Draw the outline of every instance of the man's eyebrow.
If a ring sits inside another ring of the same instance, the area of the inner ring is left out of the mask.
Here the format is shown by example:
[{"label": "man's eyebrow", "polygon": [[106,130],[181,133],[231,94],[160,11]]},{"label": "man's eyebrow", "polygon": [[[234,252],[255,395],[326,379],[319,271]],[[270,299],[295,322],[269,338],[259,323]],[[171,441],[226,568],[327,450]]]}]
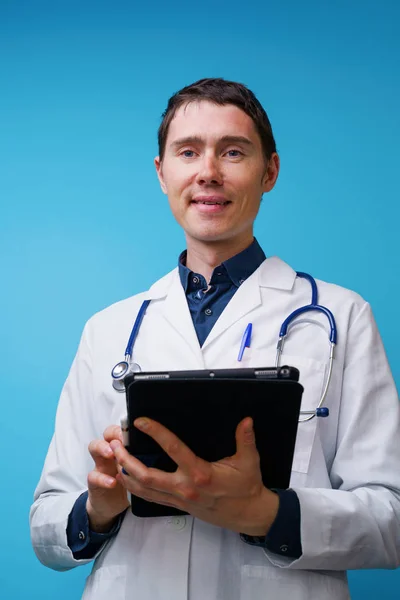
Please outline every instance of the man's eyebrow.
[{"label": "man's eyebrow", "polygon": [[[226,135],[219,139],[217,143],[243,144],[249,146],[254,146],[253,142],[248,138],[244,136]],[[204,144],[204,139],[198,136],[188,136],[186,137],[177,139],[170,144],[173,149],[186,145],[195,144]]]},{"label": "man's eyebrow", "polygon": [[172,148],[177,148],[185,145],[189,145],[195,143],[199,144],[204,143],[204,141],[201,137],[197,136],[189,136],[181,138],[180,138],[172,142],[171,145]]},{"label": "man's eyebrow", "polygon": [[244,144],[250,146],[254,145],[252,141],[248,138],[244,136],[227,135],[222,137],[220,141],[225,143],[240,144]]}]

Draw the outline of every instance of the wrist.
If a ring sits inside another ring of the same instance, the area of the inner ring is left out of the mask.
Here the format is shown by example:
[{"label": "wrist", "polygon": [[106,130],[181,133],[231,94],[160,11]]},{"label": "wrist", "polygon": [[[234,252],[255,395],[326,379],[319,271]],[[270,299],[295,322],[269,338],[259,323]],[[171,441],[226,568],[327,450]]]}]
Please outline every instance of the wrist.
[{"label": "wrist", "polygon": [[106,514],[100,513],[94,509],[88,497],[86,504],[86,510],[89,522],[89,527],[91,531],[98,533],[106,533],[111,530],[119,514]]},{"label": "wrist", "polygon": [[243,529],[241,529],[241,533],[255,537],[265,537],[268,533],[270,528],[275,520],[278,512],[280,500],[278,494],[264,487],[257,499],[254,503]]}]

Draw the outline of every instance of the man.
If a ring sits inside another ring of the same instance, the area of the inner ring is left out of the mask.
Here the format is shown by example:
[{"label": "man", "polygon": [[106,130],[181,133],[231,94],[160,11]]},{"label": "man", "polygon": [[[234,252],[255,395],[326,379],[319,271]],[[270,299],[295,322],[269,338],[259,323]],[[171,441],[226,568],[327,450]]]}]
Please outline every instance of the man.
[{"label": "man", "polygon": [[[134,424],[156,440],[179,466],[171,475],[148,468],[127,453],[121,442],[120,418],[126,414],[125,397],[112,388],[109,374],[124,348],[136,315],[144,299],[151,300],[135,343],[134,360],[145,371],[238,367],[237,352],[246,323],[253,322],[254,337],[241,366],[273,366],[280,323],[295,309],[310,302],[310,285],[277,257],[267,258],[252,234],[262,195],[275,187],[280,163],[268,117],[253,93],[243,85],[218,79],[204,79],[183,89],[171,98],[159,130],[159,156],[154,160],[158,177],[174,216],[185,232],[187,249],[179,258],[179,267],[154,284],[149,291],[109,307],[89,320],[59,402],[55,431],[31,512],[31,527],[34,550],[43,563],[60,571],[97,559],[84,591],[84,599],[199,600],[279,599],[289,593],[298,600],[349,598],[345,569],[397,567],[400,556],[400,424],[399,403],[382,344],[368,304],[355,293],[318,281],[320,304],[329,307],[336,317],[339,338],[326,404],[331,412],[328,419],[315,419],[299,424],[290,490],[267,490],[262,484],[251,418],[243,419],[236,431],[237,454],[212,465],[198,458],[170,432],[150,419],[141,419]],[[302,410],[316,408],[324,388],[328,359],[327,324],[322,314],[314,313],[311,321],[293,326],[281,361],[299,368],[304,391]],[[190,516],[139,519],[130,513],[128,493],[185,510]]]}]

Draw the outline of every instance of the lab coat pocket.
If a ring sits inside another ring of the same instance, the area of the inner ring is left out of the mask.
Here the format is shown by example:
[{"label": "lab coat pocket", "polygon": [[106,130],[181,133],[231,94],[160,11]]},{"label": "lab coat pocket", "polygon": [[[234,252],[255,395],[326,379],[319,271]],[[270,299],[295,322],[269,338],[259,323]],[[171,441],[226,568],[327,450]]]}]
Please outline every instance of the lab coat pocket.
[{"label": "lab coat pocket", "polygon": [[[283,354],[281,364],[286,364],[297,367],[300,373],[299,380],[304,389],[302,398],[301,411],[312,411],[316,409],[319,403],[323,389],[326,370],[326,364],[317,360],[307,358],[288,355]],[[317,416],[312,419],[307,421],[300,421],[298,426],[295,449],[292,467],[292,471],[307,474],[318,421]],[[300,419],[305,418],[300,415]]]},{"label": "lab coat pocket", "polygon": [[278,570],[258,565],[242,565],[241,570],[241,585],[240,600],[247,600],[259,598],[269,598],[273,600],[280,598],[292,597],[298,600],[309,600],[307,593],[310,590],[302,589],[301,581],[299,577],[293,576],[291,572],[285,571],[282,575]]},{"label": "lab coat pocket", "polygon": [[97,569],[95,568],[92,573],[87,579],[82,600],[109,600],[111,597],[119,600],[125,600],[126,596],[126,583],[127,567],[119,565],[112,565],[110,566],[104,566]]},{"label": "lab coat pocket", "polygon": [[[319,403],[322,394],[327,364],[323,362],[318,361],[313,358],[295,356],[283,353],[280,364],[296,367],[300,372],[299,381],[304,389],[302,397],[301,410],[306,411],[315,410]],[[298,426],[295,449],[292,467],[292,471],[300,473],[307,474],[317,425],[318,417],[305,422],[299,422]],[[275,357],[268,357],[268,353],[260,349],[256,349],[252,351],[251,360],[251,366],[263,366],[275,364]]]}]

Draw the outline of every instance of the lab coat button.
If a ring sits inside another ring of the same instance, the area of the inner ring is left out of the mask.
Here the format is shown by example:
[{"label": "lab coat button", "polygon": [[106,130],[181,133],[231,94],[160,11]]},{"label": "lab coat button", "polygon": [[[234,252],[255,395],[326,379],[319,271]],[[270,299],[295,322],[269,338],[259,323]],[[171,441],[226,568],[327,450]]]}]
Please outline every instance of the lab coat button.
[{"label": "lab coat button", "polygon": [[86,538],[85,533],[82,531],[80,531],[78,535],[78,538],[81,540],[85,540]]},{"label": "lab coat button", "polygon": [[179,531],[185,528],[186,524],[186,520],[185,516],[177,516],[172,519],[172,524],[175,530]]}]

